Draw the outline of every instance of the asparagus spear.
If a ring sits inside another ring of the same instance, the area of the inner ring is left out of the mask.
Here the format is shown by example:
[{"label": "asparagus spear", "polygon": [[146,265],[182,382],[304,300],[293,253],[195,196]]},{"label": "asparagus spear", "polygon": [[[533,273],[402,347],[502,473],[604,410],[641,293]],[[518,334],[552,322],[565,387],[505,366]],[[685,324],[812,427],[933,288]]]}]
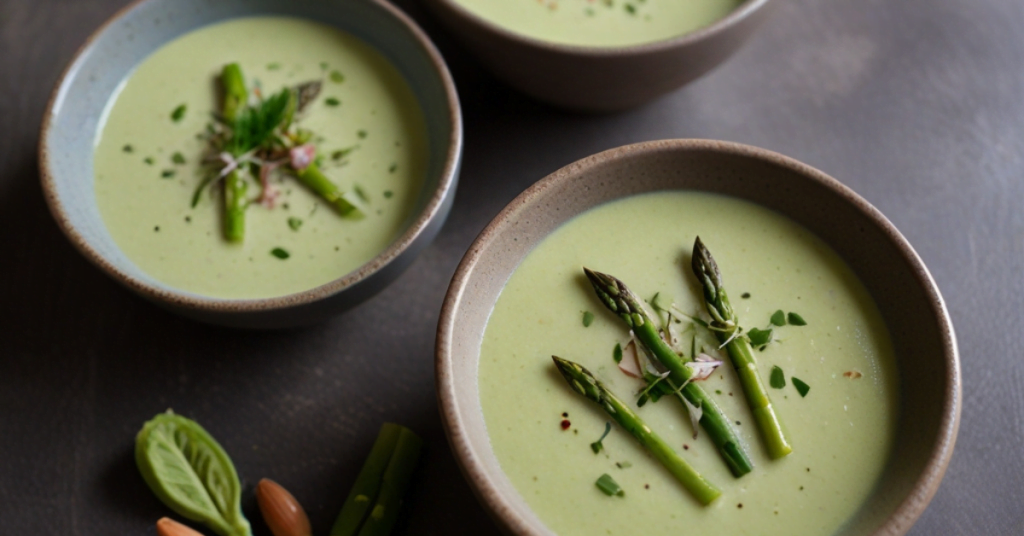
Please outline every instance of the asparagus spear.
[{"label": "asparagus spear", "polygon": [[626,405],[581,365],[552,355],[554,363],[566,381],[575,391],[601,406],[616,422],[626,430],[678,479],[677,480],[702,504],[708,505],[722,493],[700,475]]},{"label": "asparagus spear", "polygon": [[[245,221],[245,211],[247,204],[246,195],[247,185],[237,170],[233,170],[225,177],[224,186],[225,219],[224,228],[226,240],[233,242],[240,242],[244,239]],[[221,80],[224,92],[224,101],[222,111],[223,118],[229,124],[234,122],[239,112],[246,104],[248,93],[239,64],[232,63],[225,66],[222,71]]]},{"label": "asparagus spear", "polygon": [[753,465],[743,448],[736,433],[721,409],[700,386],[690,381],[694,373],[660,337],[654,324],[640,304],[640,300],[623,282],[612,276],[583,268],[598,296],[607,308],[621,317],[632,330],[638,341],[645,346],[656,359],[670,371],[669,379],[676,385],[684,385],[681,391],[682,396],[694,406],[702,408],[702,414],[699,421],[716,447],[734,476],[739,477],[752,471]]},{"label": "asparagus spear", "polygon": [[330,532],[330,536],[355,536],[367,514],[376,501],[382,482],[382,477],[393,454],[401,432],[402,427],[392,423],[384,423],[379,431],[378,436]]},{"label": "asparagus spear", "polygon": [[338,187],[322,173],[314,161],[302,169],[295,171],[295,176],[304,184],[331,204],[341,216],[353,219],[359,219],[364,217],[364,213],[355,205],[344,198]]},{"label": "asparagus spear", "polygon": [[752,348],[747,338],[739,334],[738,319],[730,304],[717,264],[698,236],[694,244],[692,259],[692,271],[702,286],[706,308],[712,319],[709,325],[716,336],[725,346],[738,375],[746,397],[770,457],[775,460],[792,453],[792,448],[782,429],[781,425],[758,373],[755,359]]}]

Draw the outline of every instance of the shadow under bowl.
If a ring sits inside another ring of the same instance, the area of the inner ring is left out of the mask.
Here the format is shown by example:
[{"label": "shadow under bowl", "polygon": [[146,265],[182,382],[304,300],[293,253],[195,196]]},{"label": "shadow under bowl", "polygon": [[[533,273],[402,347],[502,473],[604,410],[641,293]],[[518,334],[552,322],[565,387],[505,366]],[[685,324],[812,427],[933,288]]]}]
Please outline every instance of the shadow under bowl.
[{"label": "shadow under bowl", "polygon": [[573,163],[540,180],[510,203],[479,235],[457,269],[443,305],[436,342],[436,382],[443,423],[456,459],[479,499],[502,528],[515,535],[552,535],[504,475],[490,443],[480,399],[478,379],[480,349],[488,319],[506,281],[534,247],[571,218],[604,203],[640,193],[669,190],[686,190],[716,193],[750,201],[782,214],[816,234],[839,254],[863,283],[878,306],[892,338],[900,380],[900,411],[893,451],[874,493],[836,536],[903,535],[920,516],[938,488],[952,454],[959,423],[961,403],[961,379],[954,330],[940,294],[927,269],[907,241],[880,212],[840,182],[809,166],[772,152],[740,144],[703,140],[669,140],[643,143],[608,150]]},{"label": "shadow under bowl", "polygon": [[[406,15],[384,0],[327,0],[319,2],[293,2],[286,0],[143,0],[128,6],[97,30],[78,51],[59,81],[44,116],[39,153],[42,185],[47,203],[61,230],[86,258],[124,286],[160,306],[193,319],[227,326],[253,328],[280,328],[312,323],[342,312],[373,296],[398,277],[436,236],[449,213],[455,194],[463,145],[461,112],[455,87],[443,59],[424,32]],[[118,247],[105,227],[97,206],[93,178],[93,144],[110,96],[142,60],[168,42],[200,27],[241,17],[269,15],[296,17],[316,21],[351,34],[374,48],[391,62],[412,89],[425,116],[429,150],[426,180],[403,231],[387,248],[361,267],[321,286],[290,295],[261,299],[227,299],[213,298],[170,287],[139,269]]]}]

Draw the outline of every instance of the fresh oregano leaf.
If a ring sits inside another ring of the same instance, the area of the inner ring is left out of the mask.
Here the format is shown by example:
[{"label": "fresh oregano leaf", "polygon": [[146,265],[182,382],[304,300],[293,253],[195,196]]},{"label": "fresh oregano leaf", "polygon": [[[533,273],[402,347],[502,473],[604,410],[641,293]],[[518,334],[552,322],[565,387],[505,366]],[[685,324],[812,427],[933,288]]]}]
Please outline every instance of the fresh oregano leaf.
[{"label": "fresh oregano leaf", "polygon": [[780,327],[786,325],[786,317],[784,312],[780,309],[773,314],[770,319],[771,324],[775,325]]},{"label": "fresh oregano leaf", "polygon": [[810,386],[801,380],[795,377],[791,377],[791,380],[794,386],[802,397],[806,397],[806,396],[810,389]]},{"label": "fresh oregano leaf", "polygon": [[582,323],[584,327],[589,327],[593,322],[595,317],[593,313],[589,311],[584,311],[582,318]]},{"label": "fresh oregano leaf", "polygon": [[135,456],[137,465],[148,486],[161,501],[183,517],[203,523],[222,536],[251,536],[250,524],[241,512],[240,501],[241,487],[234,467],[223,448],[195,421],[179,416],[169,410],[145,423],[136,438]]},{"label": "fresh oregano leaf", "polygon": [[616,343],[616,344],[613,350],[613,358],[616,364],[621,363],[623,356],[623,351],[620,343]]},{"label": "fresh oregano leaf", "polygon": [[747,332],[747,336],[751,344],[756,347],[764,346],[770,342],[772,338],[772,329],[763,330],[756,328],[752,328]]},{"label": "fresh oregano leaf", "polygon": [[789,324],[796,326],[804,326],[808,323],[798,314],[794,312],[788,312],[788,318]]}]

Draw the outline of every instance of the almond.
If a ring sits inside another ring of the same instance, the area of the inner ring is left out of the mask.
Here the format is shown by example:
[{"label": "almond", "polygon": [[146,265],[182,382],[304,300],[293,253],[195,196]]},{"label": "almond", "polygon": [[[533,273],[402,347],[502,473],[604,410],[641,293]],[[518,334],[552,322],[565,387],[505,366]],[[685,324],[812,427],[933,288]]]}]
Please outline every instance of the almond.
[{"label": "almond", "polygon": [[256,491],[257,501],[264,520],[274,536],[311,536],[311,529],[308,517],[296,499],[286,490],[274,481],[267,479],[263,479],[257,484]]},{"label": "almond", "polygon": [[177,522],[167,517],[163,517],[157,521],[156,526],[158,536],[201,536],[203,535],[187,526]]}]

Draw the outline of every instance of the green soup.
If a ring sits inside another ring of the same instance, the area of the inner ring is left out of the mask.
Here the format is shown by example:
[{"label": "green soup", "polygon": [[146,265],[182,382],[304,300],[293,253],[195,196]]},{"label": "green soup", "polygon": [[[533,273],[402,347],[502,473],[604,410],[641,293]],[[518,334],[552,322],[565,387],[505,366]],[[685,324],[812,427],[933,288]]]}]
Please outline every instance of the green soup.
[{"label": "green soup", "polygon": [[[550,529],[563,536],[713,534],[717,536],[756,534],[828,535],[834,533],[858,510],[877,482],[891,451],[898,410],[897,376],[891,342],[876,306],[854,274],[830,248],[804,229],[776,213],[744,201],[702,193],[664,192],[637,196],[603,205],[574,218],[538,245],[510,277],[489,318],[481,348],[479,386],[484,417],[497,460],[523,498]],[[630,340],[624,322],[604,309],[580,271],[583,266],[617,276],[648,302],[658,293],[657,303],[707,318],[689,263],[691,247],[698,234],[714,255],[742,327],[766,328],[775,310],[798,313],[808,325],[774,327],[775,341],[755,355],[766,387],[773,365],[784,370],[786,386],[767,389],[795,450],[780,460],[769,461],[729,360],[699,329],[682,333],[687,347],[692,333],[707,352],[721,355],[726,362],[702,385],[733,421],[756,468],[737,480],[730,473],[702,429],[696,439],[683,406],[668,397],[635,411],[688,462],[724,492],[711,506],[703,507],[626,432],[614,424],[598,455],[589,448],[611,420],[602,410],[570,389],[556,371],[549,356],[555,355],[581,363],[633,408],[643,383],[620,372],[613,358],[613,348]],[[606,472],[626,491],[623,497],[603,495],[594,482]],[[805,398],[793,386],[793,376],[811,386]],[[594,316],[588,328],[583,325],[587,311]]]},{"label": "green soup", "polygon": [[[284,295],[311,289],[349,273],[382,252],[405,228],[423,185],[428,157],[425,119],[411,90],[401,75],[381,54],[353,36],[311,21],[278,17],[242,18],[201,28],[170,42],[144,60],[111,98],[97,136],[94,163],[95,190],[100,213],[115,242],[140,269],[169,286],[207,296],[229,298],[256,298]],[[322,80],[321,96],[302,114],[299,125],[316,133],[322,170],[344,191],[361,193],[367,217],[357,221],[340,218],[329,206],[291,177],[274,183],[281,193],[273,210],[253,203],[246,212],[245,242],[231,245],[223,239],[220,188],[204,192],[196,208],[190,203],[203,174],[200,165],[205,146],[201,136],[220,107],[216,80],[224,64],[239,62],[250,86],[259,85],[265,95],[312,80]]]},{"label": "green soup", "polygon": [[709,25],[725,16],[739,6],[744,0],[478,0],[454,0],[474,14],[492,23],[519,34],[540,40],[563,44],[597,47],[610,47],[636,45],[664,40],[682,35]]}]

